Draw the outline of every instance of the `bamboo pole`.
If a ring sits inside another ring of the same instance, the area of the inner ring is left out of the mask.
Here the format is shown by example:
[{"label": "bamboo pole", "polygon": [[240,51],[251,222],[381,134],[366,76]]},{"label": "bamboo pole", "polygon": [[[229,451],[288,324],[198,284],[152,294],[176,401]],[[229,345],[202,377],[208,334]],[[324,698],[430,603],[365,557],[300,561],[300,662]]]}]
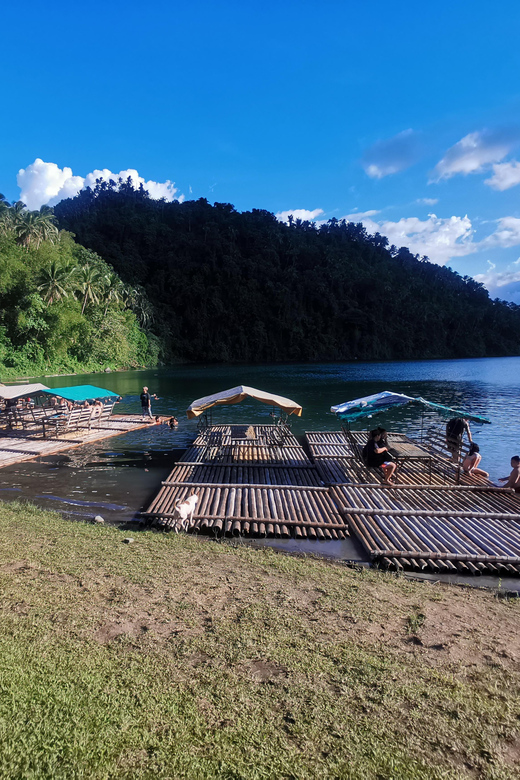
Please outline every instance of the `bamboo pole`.
[{"label": "bamboo pole", "polygon": [[479,510],[457,511],[452,511],[448,509],[438,510],[424,510],[408,509],[396,510],[368,509],[364,507],[347,507],[341,508],[343,513],[362,515],[382,515],[390,517],[436,517],[449,518],[451,517],[472,518],[476,519],[483,518],[504,519],[520,521],[520,514],[514,514],[494,512],[486,512]]}]

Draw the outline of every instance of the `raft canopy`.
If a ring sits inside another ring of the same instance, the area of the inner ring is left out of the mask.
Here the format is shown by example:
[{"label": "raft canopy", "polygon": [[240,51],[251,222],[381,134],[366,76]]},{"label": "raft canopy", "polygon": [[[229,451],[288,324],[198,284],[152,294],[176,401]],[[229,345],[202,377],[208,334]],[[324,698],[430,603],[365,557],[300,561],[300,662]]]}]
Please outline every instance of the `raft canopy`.
[{"label": "raft canopy", "polygon": [[112,400],[119,397],[118,394],[106,389],[90,385],[80,385],[76,386],[55,388],[52,389],[46,388],[46,394],[62,398],[75,403],[82,403],[86,401],[90,401],[108,399]]},{"label": "raft canopy", "polygon": [[456,409],[432,402],[420,397],[413,397],[388,391],[384,391],[376,394],[352,400],[336,406],[331,407],[331,412],[336,414],[338,418],[350,422],[360,419],[366,418],[385,411],[395,406],[401,406],[411,403],[418,403],[455,417],[459,417],[480,423],[490,423],[491,421],[485,417],[462,410]]},{"label": "raft canopy", "polygon": [[37,383],[32,384],[16,385],[6,386],[0,385],[0,398],[7,400],[14,400],[19,398],[28,397],[40,394],[44,391],[48,390],[47,386]]},{"label": "raft canopy", "polygon": [[302,407],[290,399],[245,386],[238,386],[224,391],[198,399],[192,402],[186,412],[189,420],[198,417],[210,408],[217,405],[231,405],[239,403],[249,397],[271,406],[278,407],[288,415],[293,414],[301,417],[302,411]]}]

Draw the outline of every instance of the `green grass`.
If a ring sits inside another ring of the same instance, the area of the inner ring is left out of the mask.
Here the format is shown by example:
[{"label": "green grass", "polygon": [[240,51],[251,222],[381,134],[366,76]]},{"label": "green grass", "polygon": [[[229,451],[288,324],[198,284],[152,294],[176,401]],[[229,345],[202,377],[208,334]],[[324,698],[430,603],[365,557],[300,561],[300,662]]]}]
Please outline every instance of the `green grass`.
[{"label": "green grass", "polygon": [[[295,559],[266,551],[203,541],[184,536],[136,533],[134,545],[123,544],[124,534],[112,528],[72,523],[30,507],[0,504],[0,777],[11,778],[375,778],[512,778],[519,772],[520,710],[518,662],[493,650],[503,631],[505,641],[519,621],[518,605],[495,600],[492,594],[416,583],[377,572],[357,572],[322,561]],[[434,631],[438,614],[460,618],[468,628],[442,639],[458,652],[436,649]],[[421,636],[421,646],[410,642],[410,634]]]}]

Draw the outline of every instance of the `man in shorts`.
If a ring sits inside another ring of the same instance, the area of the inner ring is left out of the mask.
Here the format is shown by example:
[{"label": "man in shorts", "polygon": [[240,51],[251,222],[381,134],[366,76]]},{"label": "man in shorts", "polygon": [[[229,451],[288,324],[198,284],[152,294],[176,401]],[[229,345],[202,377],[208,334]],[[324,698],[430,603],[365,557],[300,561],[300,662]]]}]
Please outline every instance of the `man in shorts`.
[{"label": "man in shorts", "polygon": [[448,450],[451,454],[451,461],[458,462],[461,452],[463,435],[466,433],[470,444],[472,443],[472,438],[468,420],[463,418],[454,418],[449,420],[446,426],[446,445]]}]

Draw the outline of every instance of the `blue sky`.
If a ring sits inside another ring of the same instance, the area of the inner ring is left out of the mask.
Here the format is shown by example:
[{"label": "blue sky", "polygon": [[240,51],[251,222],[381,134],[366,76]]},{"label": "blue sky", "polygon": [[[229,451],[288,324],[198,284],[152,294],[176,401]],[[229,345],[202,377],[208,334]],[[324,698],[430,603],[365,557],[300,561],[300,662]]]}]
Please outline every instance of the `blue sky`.
[{"label": "blue sky", "polygon": [[155,196],[197,198],[233,203],[237,209],[266,208],[283,217],[298,210],[317,219],[348,217],[388,235],[391,241],[485,282],[493,296],[520,301],[520,4],[515,0],[459,2],[321,2],[174,2],[55,2],[46,5],[29,0],[17,9],[13,3],[3,8],[0,41],[3,69],[0,133],[0,191],[11,201],[23,197],[31,208],[69,196],[96,179],[96,171],[137,171]]}]

